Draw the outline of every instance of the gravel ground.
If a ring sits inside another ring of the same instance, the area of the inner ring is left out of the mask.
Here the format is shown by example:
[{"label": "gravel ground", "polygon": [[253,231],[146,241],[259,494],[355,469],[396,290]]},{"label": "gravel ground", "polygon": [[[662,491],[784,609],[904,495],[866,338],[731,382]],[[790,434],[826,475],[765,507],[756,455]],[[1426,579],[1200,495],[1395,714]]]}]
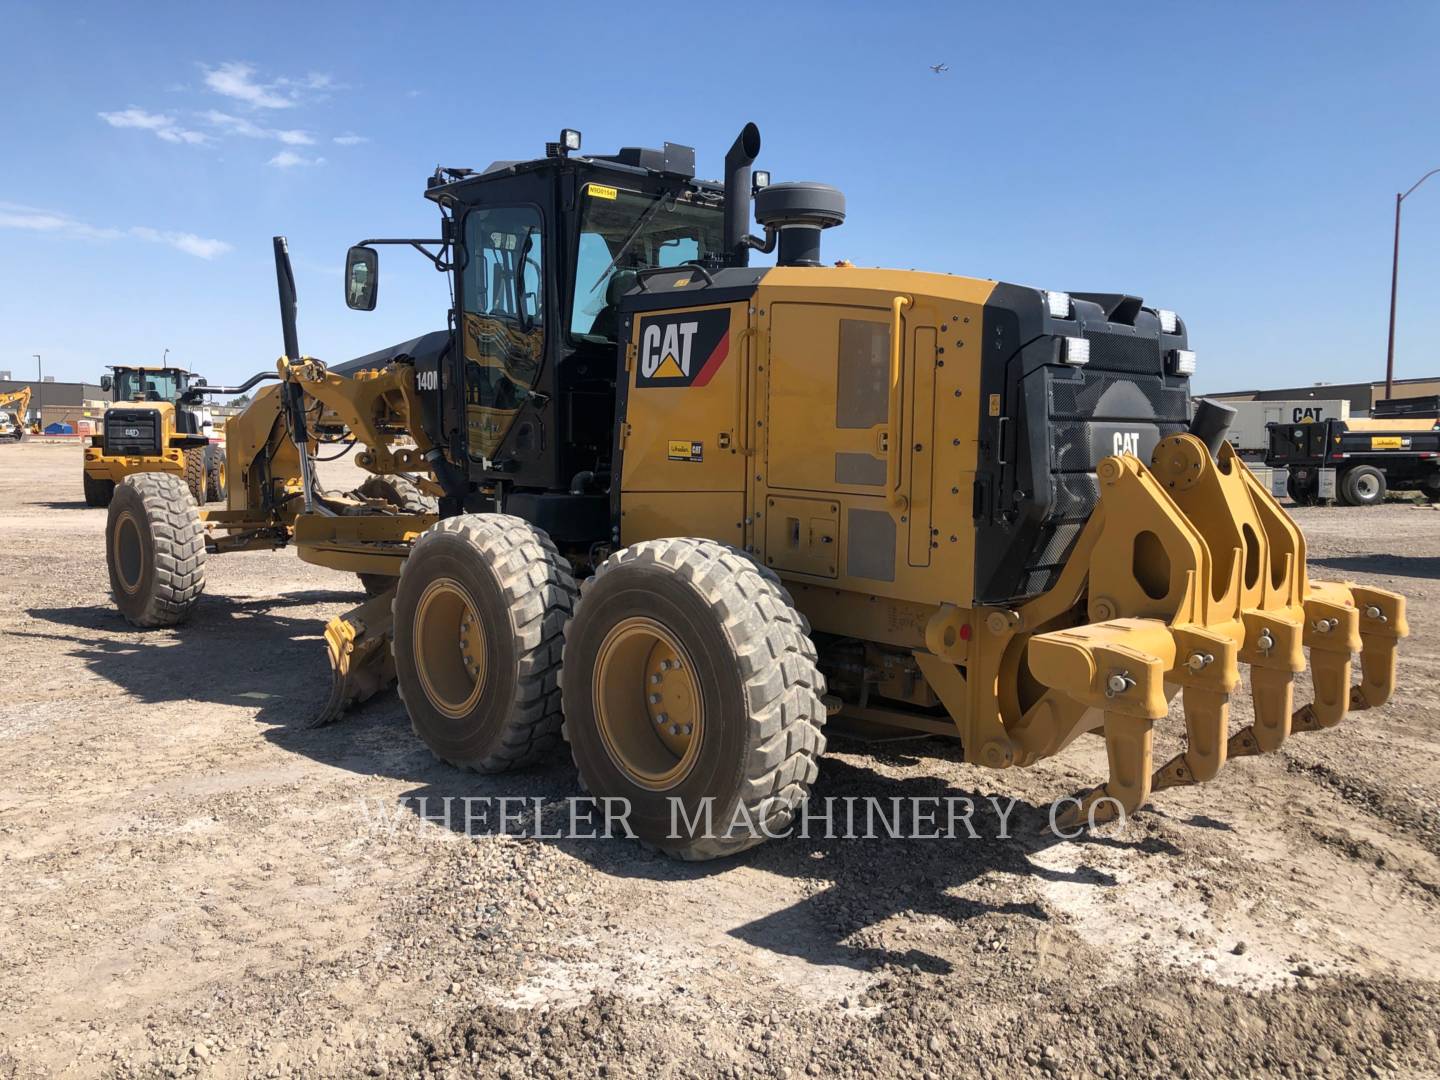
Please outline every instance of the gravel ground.
[{"label": "gravel ground", "polygon": [[[441,767],[417,741],[393,692],[326,729],[302,726],[326,698],[323,621],[360,601],[356,580],[276,552],[212,558],[207,596],[182,630],[135,632],[108,602],[101,511],[82,506],[79,448],[32,440],[0,451],[0,1076],[809,1076],[1440,1076],[1440,773],[1440,697],[1432,603],[1440,589],[1440,516],[1420,506],[1298,510],[1315,574],[1376,583],[1408,594],[1412,621],[1395,702],[1328,732],[1295,736],[1277,755],[1232,763],[1213,784],[1161,793],[1144,814],[1079,842],[1059,842],[1042,828],[1049,802],[1103,775],[1103,745],[1089,739],[1039,767],[998,773],[970,767],[942,740],[869,746],[834,738],[813,796],[958,796],[1016,802],[1006,839],[977,811],[982,840],[782,840],[720,864],[678,865],[625,841],[523,839],[437,820],[445,796],[538,798],[545,829],[562,822],[578,784],[566,760],[521,774],[485,778]],[[1248,701],[1236,701],[1234,723],[1249,722]]]}]

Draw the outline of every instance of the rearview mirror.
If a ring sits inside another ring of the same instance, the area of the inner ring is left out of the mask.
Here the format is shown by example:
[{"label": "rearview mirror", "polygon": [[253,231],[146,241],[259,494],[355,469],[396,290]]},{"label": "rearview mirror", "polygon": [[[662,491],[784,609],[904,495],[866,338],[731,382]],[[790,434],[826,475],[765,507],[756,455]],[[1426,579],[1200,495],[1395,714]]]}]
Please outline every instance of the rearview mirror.
[{"label": "rearview mirror", "polygon": [[204,387],[208,385],[207,379],[204,377],[198,377],[196,381],[196,385],[200,387]]},{"label": "rearview mirror", "polygon": [[346,303],[351,309],[369,311],[374,310],[377,300],[378,272],[378,252],[371,248],[360,246],[353,246],[347,252],[345,279],[346,285]]},{"label": "rearview mirror", "polygon": [[102,391],[107,393],[111,391],[113,387],[113,377],[107,374],[101,376],[99,385]]}]

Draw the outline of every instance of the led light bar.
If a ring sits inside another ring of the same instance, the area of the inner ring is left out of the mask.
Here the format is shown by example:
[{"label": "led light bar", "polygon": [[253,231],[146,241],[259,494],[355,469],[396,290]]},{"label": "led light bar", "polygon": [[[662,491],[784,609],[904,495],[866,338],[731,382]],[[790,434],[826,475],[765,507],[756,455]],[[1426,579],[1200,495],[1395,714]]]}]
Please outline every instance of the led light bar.
[{"label": "led light bar", "polygon": [[1077,337],[1066,337],[1062,339],[1063,344],[1061,358],[1064,363],[1073,366],[1083,366],[1089,363],[1090,349],[1090,343],[1088,339]]}]

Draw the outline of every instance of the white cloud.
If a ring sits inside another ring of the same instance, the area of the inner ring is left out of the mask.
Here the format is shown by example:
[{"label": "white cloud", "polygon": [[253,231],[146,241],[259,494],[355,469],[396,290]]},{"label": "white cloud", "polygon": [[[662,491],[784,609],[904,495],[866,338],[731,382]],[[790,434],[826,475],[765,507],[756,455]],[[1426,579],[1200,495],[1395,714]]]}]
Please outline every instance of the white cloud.
[{"label": "white cloud", "polygon": [[339,145],[346,146],[351,146],[370,142],[369,137],[364,136],[352,133],[348,133],[343,135],[334,137],[333,142]]},{"label": "white cloud", "polygon": [[256,68],[247,62],[231,61],[212,68],[201,63],[205,85],[214,92],[245,103],[255,108],[282,109],[294,107],[306,98],[324,97],[329,91],[341,88],[329,73],[311,72],[299,78],[278,77],[268,82],[258,81]]},{"label": "white cloud", "polygon": [[61,213],[10,203],[0,203],[0,228],[14,228],[46,233],[74,239],[99,240],[114,240],[128,237],[148,242],[165,244],[187,254],[209,260],[231,251],[233,246],[221,240],[201,237],[193,233],[159,230],[146,226],[133,226],[127,229],[94,226]]},{"label": "white cloud", "polygon": [[212,68],[202,65],[205,85],[216,93],[244,102],[256,108],[283,109],[292,107],[297,103],[291,93],[276,93],[279,83],[261,84],[254,80],[255,69],[252,65],[231,61]]},{"label": "white cloud", "polygon": [[147,227],[137,226],[129,230],[131,235],[146,241],[166,244],[183,252],[203,259],[210,260],[233,249],[231,244],[217,239],[204,238],[188,232],[162,231]]},{"label": "white cloud", "polygon": [[323,165],[325,161],[324,157],[308,158],[304,157],[290,150],[283,150],[270,159],[267,163],[270,166],[282,169],[287,169],[299,166]]},{"label": "white cloud", "polygon": [[229,134],[234,134],[252,138],[273,139],[287,145],[313,145],[315,141],[314,137],[304,130],[294,129],[285,130],[265,128],[246,118],[238,117],[212,109],[200,114],[205,121]]},{"label": "white cloud", "polygon": [[170,115],[150,113],[136,106],[131,106],[126,109],[113,112],[102,112],[97,114],[110,125],[117,128],[132,128],[150,131],[165,141],[195,145],[209,141],[209,136],[201,132],[184,128]]}]

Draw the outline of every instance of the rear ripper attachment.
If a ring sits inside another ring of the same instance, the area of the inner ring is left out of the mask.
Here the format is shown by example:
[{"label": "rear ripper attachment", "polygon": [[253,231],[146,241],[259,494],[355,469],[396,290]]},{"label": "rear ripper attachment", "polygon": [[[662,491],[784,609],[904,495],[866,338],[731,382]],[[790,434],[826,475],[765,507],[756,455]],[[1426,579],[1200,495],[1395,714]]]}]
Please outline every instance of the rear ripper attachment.
[{"label": "rear ripper attachment", "polygon": [[[1100,500],[1053,589],[1014,612],[1010,633],[1033,627],[1023,661],[1043,690],[1010,731],[1014,763],[1024,765],[1054,752],[1083,730],[1099,730],[1107,741],[1109,781],[1091,791],[1061,819],[1067,827],[1085,820],[1103,821],[1138,809],[1153,791],[1211,780],[1229,758],[1273,752],[1293,733],[1337,725],[1349,711],[1379,707],[1391,698],[1395,683],[1397,642],[1408,634],[1402,595],[1351,584],[1308,581],[1303,535],[1223,439],[1223,426],[1209,446],[1192,432],[1160,440],[1148,468],[1132,455],[1106,457],[1098,467]],[[1181,693],[1188,748],[1157,769],[1153,759],[1153,728]],[[1250,664],[1255,722],[1232,736],[1228,734],[1229,705],[1242,662]],[[1308,646],[1316,700],[1293,711],[1293,684]],[[1204,435],[1209,403],[1201,402],[1192,431]],[[1352,652],[1361,652],[1362,679],[1351,686]],[[1089,622],[1065,627],[1066,613],[1083,611]]]}]

